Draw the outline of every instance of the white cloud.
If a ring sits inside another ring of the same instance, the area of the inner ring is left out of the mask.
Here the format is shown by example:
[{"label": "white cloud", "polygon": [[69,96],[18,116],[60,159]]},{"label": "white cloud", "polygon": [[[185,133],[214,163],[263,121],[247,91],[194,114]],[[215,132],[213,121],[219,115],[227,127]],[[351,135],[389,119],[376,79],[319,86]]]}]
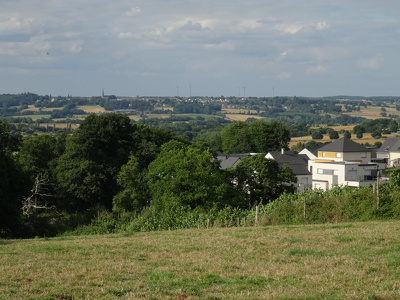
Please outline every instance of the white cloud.
[{"label": "white cloud", "polygon": [[288,34],[295,34],[302,30],[304,28],[304,24],[279,24],[274,27],[279,31],[281,31]]},{"label": "white cloud", "polygon": [[127,12],[126,13],[127,16],[134,16],[141,13],[141,11],[140,7],[134,7],[132,8]]},{"label": "white cloud", "polygon": [[215,44],[208,44],[204,45],[204,48],[207,49],[213,49],[224,50],[231,51],[235,49],[235,46],[233,42],[229,41],[225,42],[223,42]]},{"label": "white cloud", "polygon": [[357,63],[358,67],[362,69],[367,69],[376,70],[380,68],[383,64],[383,57],[380,55],[377,56],[377,57],[366,59],[359,60]]},{"label": "white cloud", "polygon": [[133,33],[131,32],[120,32],[118,35],[119,38],[124,39],[128,39],[133,37]]},{"label": "white cloud", "polygon": [[26,17],[28,18],[12,17],[11,17],[3,21],[0,21],[0,38],[2,34],[3,35],[13,35],[30,34],[34,32],[39,32],[42,28],[43,25],[41,21],[35,20],[37,19]]},{"label": "white cloud", "polygon": [[78,41],[76,42],[75,42],[71,45],[69,49],[70,53],[76,54],[81,52],[83,48],[82,46],[83,42],[82,41]]},{"label": "white cloud", "polygon": [[310,67],[306,69],[305,73],[308,75],[319,75],[324,74],[328,71],[328,67],[323,65],[315,65],[317,66]]},{"label": "white cloud", "polygon": [[[243,82],[252,83],[253,89],[248,88],[248,94],[263,95],[265,82],[283,79],[287,85],[286,94],[313,94],[314,88],[307,75],[329,74],[329,80],[318,90],[321,94],[324,86],[348,86],[349,80],[359,77],[360,70],[375,70],[367,74],[384,91],[396,91],[400,96],[400,87],[386,78],[396,78],[400,66],[399,49],[400,5],[394,0],[385,1],[385,5],[373,0],[302,1],[294,0],[279,1],[239,0],[204,1],[158,0],[117,1],[99,0],[40,1],[24,0],[4,0],[0,12],[0,60],[3,67],[14,70],[13,74],[25,74],[24,81],[17,77],[8,80],[4,91],[17,91],[27,85],[48,92],[46,82],[52,82],[52,89],[64,91],[64,82],[50,75],[50,71],[65,79],[76,70],[89,70],[85,86],[76,85],[70,93],[76,95],[98,88],[98,82],[105,82],[122,88],[116,94],[142,94],[140,89],[145,86],[167,93],[193,76],[208,89],[197,93],[209,95],[216,91],[220,92],[219,84],[226,88],[232,82]],[[363,84],[351,84],[354,94],[368,94],[370,85],[365,83],[370,79],[365,76]],[[33,69],[40,71],[42,80],[38,81],[29,77]],[[141,82],[132,93],[131,83],[124,86],[122,82],[137,82]],[[235,83],[231,94],[237,94]],[[322,83],[328,76],[319,76]],[[146,90],[146,94],[151,94],[151,90]]]}]

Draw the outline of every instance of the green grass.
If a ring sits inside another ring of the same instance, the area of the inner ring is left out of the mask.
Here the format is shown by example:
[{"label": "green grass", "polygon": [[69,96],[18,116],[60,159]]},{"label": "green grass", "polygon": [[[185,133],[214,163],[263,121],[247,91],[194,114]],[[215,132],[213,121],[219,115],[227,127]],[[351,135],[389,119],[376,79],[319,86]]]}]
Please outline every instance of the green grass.
[{"label": "green grass", "polygon": [[25,240],[0,240],[0,299],[400,299],[400,221],[387,222],[372,222],[332,225],[278,226],[251,228],[231,228],[169,231],[114,235],[67,237]]}]

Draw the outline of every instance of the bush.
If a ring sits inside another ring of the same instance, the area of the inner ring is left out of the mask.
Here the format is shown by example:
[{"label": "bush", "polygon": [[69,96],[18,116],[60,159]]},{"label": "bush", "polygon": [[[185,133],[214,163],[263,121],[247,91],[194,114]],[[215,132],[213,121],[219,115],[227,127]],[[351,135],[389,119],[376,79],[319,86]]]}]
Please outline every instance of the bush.
[{"label": "bush", "polygon": [[242,219],[245,214],[240,208],[233,208],[228,206],[223,209],[213,209],[206,211],[200,207],[193,209],[187,206],[175,206],[162,211],[157,210],[153,207],[146,208],[138,217],[131,221],[129,225],[125,228],[127,232],[143,231],[166,230],[196,228],[206,228],[209,226],[214,227],[229,227],[237,225],[237,220],[239,220],[239,224],[242,224]]},{"label": "bush", "polygon": [[[387,199],[395,199],[398,193],[393,192],[394,195],[388,196],[382,187],[382,191],[380,197],[381,206],[377,210],[377,197],[373,192],[371,187],[364,187],[359,189],[347,187],[336,187],[327,191],[317,190],[313,190],[295,194],[285,194],[274,201],[260,208],[260,225],[304,224],[329,223],[333,223],[353,221],[361,221],[393,218],[400,209],[400,205],[395,205],[396,201]],[[386,190],[392,190],[387,187]],[[250,211],[249,215],[253,214]]]}]

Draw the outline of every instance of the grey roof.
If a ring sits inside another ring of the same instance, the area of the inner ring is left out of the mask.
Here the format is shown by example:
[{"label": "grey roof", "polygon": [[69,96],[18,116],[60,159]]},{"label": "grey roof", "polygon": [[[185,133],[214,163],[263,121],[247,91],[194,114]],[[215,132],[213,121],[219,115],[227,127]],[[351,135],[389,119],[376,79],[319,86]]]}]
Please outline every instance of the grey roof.
[{"label": "grey roof", "polygon": [[308,170],[308,161],[309,159],[307,155],[303,154],[299,154],[295,151],[284,151],[283,155],[280,151],[272,151],[268,153],[278,162],[278,163],[281,168],[284,164],[290,167],[296,175],[311,175],[311,174]]},{"label": "grey roof", "polygon": [[378,152],[397,152],[400,150],[396,148],[395,149],[396,144],[400,141],[399,140],[398,138],[388,137],[379,149]]},{"label": "grey roof", "polygon": [[306,148],[306,149],[316,156],[317,156],[319,147],[309,147],[311,148]]},{"label": "grey roof", "polygon": [[348,138],[344,137],[343,137],[339,139],[318,149],[318,151],[339,152],[370,152],[371,150],[366,148],[362,145],[355,142]]},{"label": "grey roof", "polygon": [[248,157],[252,155],[251,153],[243,153],[237,154],[225,155],[221,153],[219,153],[217,157],[217,160],[219,160],[221,169],[225,169],[231,167],[235,167],[243,158]]}]

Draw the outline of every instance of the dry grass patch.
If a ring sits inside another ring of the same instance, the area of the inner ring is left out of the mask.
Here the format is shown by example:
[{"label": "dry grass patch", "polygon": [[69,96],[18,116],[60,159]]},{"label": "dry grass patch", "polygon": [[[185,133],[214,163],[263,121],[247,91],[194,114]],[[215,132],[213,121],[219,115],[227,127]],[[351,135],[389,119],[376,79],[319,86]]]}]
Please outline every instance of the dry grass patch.
[{"label": "dry grass patch", "polygon": [[98,105],[84,105],[80,106],[77,106],[77,109],[80,109],[86,112],[87,113],[104,113],[107,111],[104,108]]},{"label": "dry grass patch", "polygon": [[235,121],[245,121],[249,118],[262,119],[263,117],[255,115],[241,114],[225,114],[225,117],[230,120]]},{"label": "dry grass patch", "polygon": [[28,240],[0,240],[0,299],[205,299],[396,299],[400,297],[400,285],[398,280],[400,275],[400,222],[370,222],[351,224],[194,230],[140,233],[129,235],[114,235]]},{"label": "dry grass patch", "polygon": [[[381,107],[375,106],[368,106],[367,108],[361,107],[361,110],[359,111],[347,112],[343,112],[343,113],[353,117],[363,117],[369,119],[375,119],[382,118],[381,114],[382,112]],[[387,115],[396,115],[396,116],[400,115],[400,112],[398,111],[393,107],[385,107]]]},{"label": "dry grass patch", "polygon": [[[383,138],[377,139],[373,138],[370,133],[364,133],[362,138],[361,139],[357,138],[355,134],[353,132],[352,135],[352,140],[360,144],[363,144],[368,143],[372,145],[378,142],[384,143],[385,139],[389,137],[394,137],[397,135],[395,134],[387,134],[382,137]],[[298,142],[306,143],[311,141],[313,137],[309,136],[305,136],[301,137],[295,137],[291,138],[291,140],[289,144],[289,147],[295,146]],[[314,140],[317,142],[334,142],[335,140],[330,139],[328,134],[324,134],[323,139],[319,140]],[[339,138],[343,137],[343,134],[339,134]],[[338,126],[333,126],[329,128],[333,128]],[[343,129],[346,130],[350,130],[348,129]],[[351,129],[354,127],[353,125]],[[337,130],[339,129],[334,129]]]},{"label": "dry grass patch", "polygon": [[240,109],[236,109],[231,108],[227,109],[221,109],[221,113],[228,114],[245,114],[249,115],[252,114],[256,114],[258,113],[257,110]]}]

